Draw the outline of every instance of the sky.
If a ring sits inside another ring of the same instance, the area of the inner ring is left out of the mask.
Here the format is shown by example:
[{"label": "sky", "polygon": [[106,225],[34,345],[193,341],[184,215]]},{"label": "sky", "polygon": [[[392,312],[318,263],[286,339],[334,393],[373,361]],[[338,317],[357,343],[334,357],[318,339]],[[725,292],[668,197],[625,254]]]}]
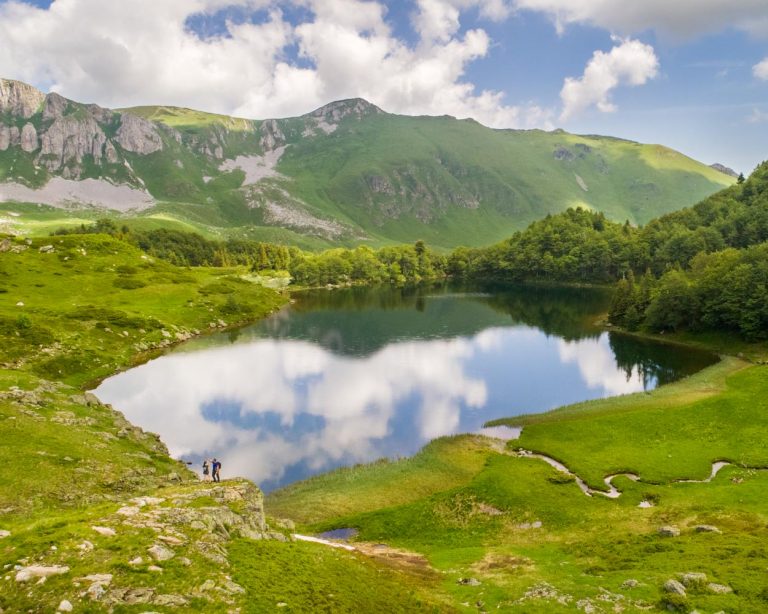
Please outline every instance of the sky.
[{"label": "sky", "polygon": [[361,96],[391,113],[468,116],[492,128],[561,128],[574,133],[602,134],[667,145],[706,163],[720,162],[746,174],[768,157],[768,0],[214,0],[0,0],[0,74],[79,101],[117,107],[150,104],[175,105],[257,119],[300,115],[334,100]]}]

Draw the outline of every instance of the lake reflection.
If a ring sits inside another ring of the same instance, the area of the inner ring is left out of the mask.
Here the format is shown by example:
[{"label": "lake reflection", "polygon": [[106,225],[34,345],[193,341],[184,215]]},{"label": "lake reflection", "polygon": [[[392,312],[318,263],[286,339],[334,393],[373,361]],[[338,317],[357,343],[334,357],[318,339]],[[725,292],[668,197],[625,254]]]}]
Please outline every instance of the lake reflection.
[{"label": "lake reflection", "polygon": [[585,399],[636,392],[690,373],[713,361],[708,355],[594,331],[590,325],[606,306],[605,294],[583,291],[506,290],[489,293],[452,293],[445,290],[355,290],[304,294],[299,303],[262,323],[231,334],[219,334],[187,344],[178,351],[106,380],[96,392],[105,401],[122,410],[131,421],[161,435],[173,455],[197,462],[204,456],[223,457],[225,475],[246,475],[268,490],[338,466],[412,454],[433,437],[478,430],[486,420],[542,410]]}]

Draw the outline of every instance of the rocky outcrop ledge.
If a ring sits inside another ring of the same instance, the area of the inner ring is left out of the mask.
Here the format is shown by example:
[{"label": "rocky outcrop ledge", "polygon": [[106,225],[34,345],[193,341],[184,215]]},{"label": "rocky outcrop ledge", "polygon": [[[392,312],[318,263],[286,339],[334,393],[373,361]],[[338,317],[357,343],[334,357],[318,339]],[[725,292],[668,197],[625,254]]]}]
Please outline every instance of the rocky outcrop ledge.
[{"label": "rocky outcrop ledge", "polygon": [[63,535],[44,552],[21,559],[5,578],[12,590],[26,591],[33,599],[38,592],[39,603],[60,604],[59,611],[118,611],[133,605],[160,606],[187,609],[206,603],[212,608],[238,606],[247,598],[246,590],[231,579],[227,546],[230,540],[240,537],[257,540],[270,539],[284,541],[292,539],[288,534],[271,530],[265,519],[262,492],[250,482],[238,479],[216,484],[197,483],[174,486],[158,490],[151,495],[134,497],[119,502],[116,509],[106,515],[90,516],[67,528],[74,535],[87,535],[73,540]]}]

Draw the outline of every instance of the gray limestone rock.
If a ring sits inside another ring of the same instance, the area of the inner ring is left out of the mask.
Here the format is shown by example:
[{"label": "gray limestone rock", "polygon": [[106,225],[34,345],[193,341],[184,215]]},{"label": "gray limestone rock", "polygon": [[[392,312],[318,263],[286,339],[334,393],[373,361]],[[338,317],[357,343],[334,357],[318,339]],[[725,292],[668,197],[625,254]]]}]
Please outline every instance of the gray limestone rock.
[{"label": "gray limestone rock", "polygon": [[720,535],[721,531],[718,527],[711,525],[695,525],[694,530],[698,533],[716,533]]},{"label": "gray limestone rock", "polygon": [[[69,171],[71,166],[79,167],[85,156],[91,155],[95,163],[100,164],[107,138],[102,129],[92,117],[79,118],[71,116],[58,117],[42,135],[41,142],[41,151],[37,162],[51,171],[56,171],[62,169]],[[69,174],[74,179],[79,178],[79,168],[73,172],[63,173],[62,176]]]},{"label": "gray limestone rock", "polygon": [[162,140],[154,124],[140,117],[127,113],[121,113],[121,124],[116,136],[116,141],[124,150],[143,155],[147,155],[163,149],[163,145]]},{"label": "gray limestone rock", "polygon": [[265,120],[261,125],[260,131],[261,131],[260,145],[264,151],[271,151],[280,146],[285,144],[285,137],[281,130],[277,121],[273,119],[269,120]]},{"label": "gray limestone rock", "polygon": [[169,548],[162,544],[156,544],[148,548],[148,553],[154,560],[159,561],[164,561],[169,560],[175,556],[175,552]]},{"label": "gray limestone rock", "polygon": [[4,124],[0,124],[0,151],[6,151],[10,147],[11,143],[10,127]]},{"label": "gray limestone rock", "polygon": [[689,588],[695,586],[701,586],[707,582],[707,577],[705,573],[697,572],[689,572],[680,574],[682,584]]},{"label": "gray limestone rock", "polygon": [[680,534],[680,530],[677,526],[666,525],[668,526],[663,526],[658,529],[659,535],[665,537],[678,537]]},{"label": "gray limestone rock", "polygon": [[56,93],[49,93],[45,98],[42,116],[45,121],[55,120],[56,119],[64,116],[69,103],[67,99]]},{"label": "gray limestone rock", "polygon": [[707,583],[707,589],[711,592],[717,594],[724,594],[731,593],[733,589],[729,586],[721,584],[715,583]]},{"label": "gray limestone rock", "polygon": [[43,102],[45,97],[43,93],[31,86],[18,81],[4,79],[0,79],[0,113],[7,113],[24,118],[29,118],[37,112]]},{"label": "gray limestone rock", "polygon": [[668,593],[684,596],[686,595],[686,590],[684,585],[678,581],[674,579],[670,579],[665,582],[663,586],[663,590]]}]

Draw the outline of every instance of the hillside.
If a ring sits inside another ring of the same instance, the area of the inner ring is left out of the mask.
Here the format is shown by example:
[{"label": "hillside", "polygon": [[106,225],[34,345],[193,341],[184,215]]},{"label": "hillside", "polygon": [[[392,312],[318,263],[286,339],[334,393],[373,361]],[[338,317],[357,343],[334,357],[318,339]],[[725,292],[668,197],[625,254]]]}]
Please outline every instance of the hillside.
[{"label": "hillside", "polygon": [[361,99],[334,102],[299,118],[248,120],[171,107],[152,106],[114,111],[70,101],[54,93],[46,95],[20,82],[0,80],[0,201],[31,202],[57,207],[61,210],[15,208],[9,229],[28,231],[43,215],[59,223],[95,215],[87,208],[72,212],[60,208],[80,204],[109,210],[131,225],[193,229],[209,236],[236,236],[291,243],[312,248],[335,244],[411,242],[419,238],[439,247],[491,244],[547,214],[578,206],[603,211],[610,219],[642,224],[657,216],[690,205],[734,181],[732,177],[667,148],[600,136],[578,136],[559,131],[492,130],[473,121],[442,117],[412,117],[390,114]]}]

